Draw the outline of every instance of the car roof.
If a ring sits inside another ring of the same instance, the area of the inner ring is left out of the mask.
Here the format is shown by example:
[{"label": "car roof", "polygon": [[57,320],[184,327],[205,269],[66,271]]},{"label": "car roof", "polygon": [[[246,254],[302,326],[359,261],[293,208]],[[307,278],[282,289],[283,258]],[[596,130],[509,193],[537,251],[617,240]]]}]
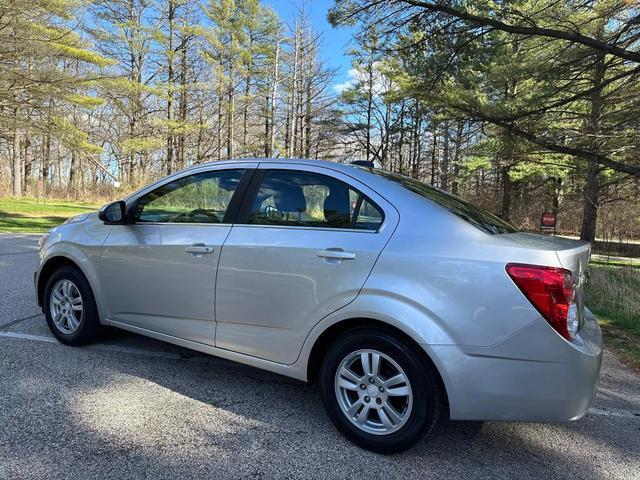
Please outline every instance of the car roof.
[{"label": "car roof", "polygon": [[226,165],[253,163],[274,163],[293,164],[313,166],[322,166],[347,173],[353,173],[354,169],[358,171],[368,170],[368,167],[364,167],[347,163],[341,163],[332,161],[311,159],[295,158],[240,158],[224,160],[213,161],[192,165],[180,171],[185,172],[191,170],[205,168],[209,166]]},{"label": "car roof", "polygon": [[372,174],[370,168],[352,164],[323,160],[315,160],[299,158],[240,158],[235,159],[218,160],[195,164],[189,166],[160,179],[132,193],[125,198],[127,201],[132,198],[137,197],[141,192],[149,190],[157,185],[165,182],[170,179],[183,176],[192,172],[205,171],[209,168],[221,166],[230,166],[251,163],[281,163],[284,165],[302,165],[327,168],[345,174],[362,182],[372,188],[377,184],[389,182]]},{"label": "car roof", "polygon": [[333,161],[297,158],[239,158],[237,159],[231,159],[207,162],[193,165],[174,173],[174,175],[181,175],[192,171],[205,170],[209,167],[226,166],[232,166],[236,164],[242,164],[253,163],[257,164],[266,163],[281,163],[284,165],[300,165],[316,167],[324,167],[345,174],[362,182],[372,187],[375,185],[390,183],[387,180],[372,174],[372,169],[368,167],[360,165],[355,165],[348,163],[341,163]]}]

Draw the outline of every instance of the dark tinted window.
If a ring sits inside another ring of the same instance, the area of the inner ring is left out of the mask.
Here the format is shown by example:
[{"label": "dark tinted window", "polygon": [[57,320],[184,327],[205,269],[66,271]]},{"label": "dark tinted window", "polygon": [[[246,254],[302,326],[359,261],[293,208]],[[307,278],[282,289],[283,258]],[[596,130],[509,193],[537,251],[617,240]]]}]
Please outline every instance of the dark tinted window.
[{"label": "dark tinted window", "polygon": [[236,170],[220,170],[202,173],[178,179],[162,186],[146,194],[140,199],[136,212],[136,219],[140,222],[185,223],[222,223],[233,195],[245,170]]},{"label": "dark tinted window", "polygon": [[376,169],[369,169],[372,173],[382,176],[401,185],[407,189],[438,204],[469,223],[486,232],[491,234],[512,233],[518,230],[508,223],[496,216],[469,203],[455,196],[426,184],[410,178],[399,175],[393,174]]},{"label": "dark tinted window", "polygon": [[284,170],[271,170],[266,172],[255,200],[249,218],[249,224],[300,226],[309,227],[378,230],[384,218],[381,210],[362,194],[340,181],[328,176],[308,172]]}]

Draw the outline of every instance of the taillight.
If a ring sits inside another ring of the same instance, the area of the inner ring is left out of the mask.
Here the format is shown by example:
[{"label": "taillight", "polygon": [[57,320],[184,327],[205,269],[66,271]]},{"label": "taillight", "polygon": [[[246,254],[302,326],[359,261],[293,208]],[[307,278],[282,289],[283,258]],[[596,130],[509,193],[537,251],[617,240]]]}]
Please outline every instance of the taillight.
[{"label": "taillight", "polygon": [[527,298],[555,330],[567,340],[572,340],[577,333],[579,322],[575,291],[575,284],[570,271],[560,268],[518,264],[507,264],[506,269],[507,273]]}]

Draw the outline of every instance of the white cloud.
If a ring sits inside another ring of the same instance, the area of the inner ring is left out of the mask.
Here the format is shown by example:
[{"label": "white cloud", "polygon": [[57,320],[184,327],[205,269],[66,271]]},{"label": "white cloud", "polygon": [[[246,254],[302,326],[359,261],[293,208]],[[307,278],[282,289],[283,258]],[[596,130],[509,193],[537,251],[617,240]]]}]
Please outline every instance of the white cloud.
[{"label": "white cloud", "polygon": [[[373,80],[373,90],[375,95],[380,96],[396,88],[396,86],[389,77],[380,71],[380,66],[377,62],[374,65]],[[364,84],[367,80],[366,79],[365,73],[355,68],[350,68],[347,73],[347,79],[343,82],[332,85],[337,94],[341,94],[348,89],[353,88],[361,80]]]},{"label": "white cloud", "polygon": [[338,83],[333,85],[334,90],[337,94],[341,94],[345,91],[355,86],[357,79],[358,75],[358,71],[354,68],[350,68],[347,73],[347,78],[344,82]]}]

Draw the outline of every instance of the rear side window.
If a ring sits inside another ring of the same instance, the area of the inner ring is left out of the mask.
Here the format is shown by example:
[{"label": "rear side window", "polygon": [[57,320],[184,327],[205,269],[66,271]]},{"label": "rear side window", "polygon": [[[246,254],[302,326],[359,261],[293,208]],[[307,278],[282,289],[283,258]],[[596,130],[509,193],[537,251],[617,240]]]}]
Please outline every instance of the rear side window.
[{"label": "rear side window", "polygon": [[464,220],[487,233],[492,234],[513,233],[518,231],[515,227],[496,216],[469,203],[455,196],[431,186],[408,177],[394,174],[375,169],[369,169],[372,173],[386,178],[421,196],[430,200],[438,204]]},{"label": "rear side window", "polygon": [[268,170],[264,176],[249,215],[248,224],[350,229],[376,231],[384,221],[381,209],[361,193],[339,180],[328,176],[310,172],[287,170]]}]

